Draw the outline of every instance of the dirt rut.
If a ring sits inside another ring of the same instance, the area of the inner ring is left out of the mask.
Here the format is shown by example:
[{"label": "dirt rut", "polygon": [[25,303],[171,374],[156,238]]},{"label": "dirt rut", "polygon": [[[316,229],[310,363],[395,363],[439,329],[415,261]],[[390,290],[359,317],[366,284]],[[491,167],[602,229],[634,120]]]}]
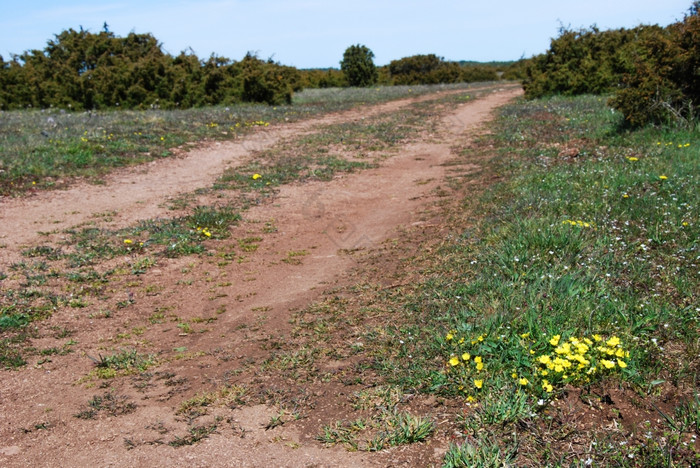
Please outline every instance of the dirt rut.
[{"label": "dirt rut", "polygon": [[[421,212],[434,197],[434,189],[445,182],[446,164],[454,157],[450,148],[464,141],[491,116],[492,110],[521,94],[520,89],[499,89],[478,100],[464,104],[442,120],[442,130],[430,139],[406,145],[378,168],[339,176],[330,181],[283,186],[273,203],[249,209],[232,237],[260,236],[259,248],[243,261],[217,267],[210,258],[163,260],[141,278],[157,295],[138,289],[130,293],[136,304],[118,312],[114,320],[86,319],[87,311],[61,310],[41,326],[74,329],[75,352],[13,372],[4,371],[0,383],[0,465],[7,466],[386,466],[393,455],[378,457],[365,453],[348,453],[343,447],[325,448],[304,430],[304,424],[266,428],[276,409],[261,404],[226,411],[226,426],[199,443],[180,448],[169,447],[163,431],[175,432],[184,425],[175,410],[183,398],[223,383],[236,383],[235,374],[251,359],[268,354],[260,345],[265,336],[282,336],[288,331],[290,314],[317,299],[324,288],[343,282],[343,276],[356,262],[347,252],[377,247],[403,226],[421,226]],[[319,121],[286,125],[250,136],[242,141],[211,145],[184,158],[160,162],[109,177],[105,186],[80,185],[66,191],[11,201],[3,206],[3,262],[16,256],[20,246],[37,240],[37,232],[70,227],[98,212],[117,211],[119,225],[164,214],[164,198],[208,185],[229,163],[238,163],[253,149],[267,148],[281,139],[311,130]],[[147,347],[161,362],[148,381],[137,387],[124,379],[105,390],[76,383],[95,366],[88,356],[98,356],[106,343]],[[126,340],[115,341],[116,337],[144,322],[155,310],[169,310],[183,320],[219,314],[207,333],[185,332],[167,321],[155,324]],[[124,415],[85,420],[74,417],[92,396],[109,391],[135,402],[135,410]],[[416,100],[405,100],[363,110],[364,114],[391,111]],[[363,114],[353,111],[323,118],[322,124],[361,118]],[[60,341],[43,334],[34,346],[49,346]],[[318,424],[324,415],[318,412],[307,424]],[[274,221],[275,231],[262,233],[266,224]],[[168,384],[177,377],[186,383],[180,387]],[[433,459],[439,464],[442,447],[437,447]],[[175,357],[186,350],[193,353],[185,359]]]}]

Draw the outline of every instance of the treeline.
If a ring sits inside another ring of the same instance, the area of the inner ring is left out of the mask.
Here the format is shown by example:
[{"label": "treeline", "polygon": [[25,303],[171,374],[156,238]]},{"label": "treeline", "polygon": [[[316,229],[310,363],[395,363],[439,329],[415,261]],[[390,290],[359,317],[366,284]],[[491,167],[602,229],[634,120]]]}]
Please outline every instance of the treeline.
[{"label": "treeline", "polygon": [[116,107],[131,108],[159,107],[163,108],[188,107],[249,101],[277,104],[291,101],[292,92],[301,89],[299,72],[294,67],[286,67],[270,61],[263,61],[250,54],[237,63],[227,58],[214,56],[202,62],[194,53],[181,52],[177,57],[165,53],[155,37],[149,34],[130,34],[126,37],[118,37],[108,31],[97,33],[68,29],[49,41],[45,49],[28,51],[5,62],[0,55],[0,108],[7,109],[30,107],[58,107],[78,110]]},{"label": "treeline", "polygon": [[613,94],[609,104],[622,112],[630,125],[660,124],[697,122],[700,105],[700,1],[695,1],[683,20],[665,27],[655,26],[640,26],[635,28],[601,31],[596,28],[577,30],[561,29],[559,37],[551,41],[550,49],[544,54],[532,58],[526,69],[526,76],[523,82],[527,98],[532,98],[555,94],[574,95],[590,93],[599,94]]},{"label": "treeline", "polygon": [[[262,102],[274,105],[291,102],[293,93],[304,88],[341,87],[349,85],[346,77],[341,70],[301,70],[248,54],[240,62],[214,55],[203,61],[192,52],[181,52],[177,57],[164,52],[159,42],[150,34],[131,33],[125,37],[118,37],[105,27],[100,33],[69,29],[55,36],[44,49],[27,51],[6,61],[0,55],[0,109],[37,108],[57,107],[76,110],[114,108],[182,108],[243,102]],[[425,84],[496,80],[508,66],[503,64],[490,66],[466,65],[446,61],[434,55],[420,55],[393,61],[389,66],[378,68],[378,84]]]}]

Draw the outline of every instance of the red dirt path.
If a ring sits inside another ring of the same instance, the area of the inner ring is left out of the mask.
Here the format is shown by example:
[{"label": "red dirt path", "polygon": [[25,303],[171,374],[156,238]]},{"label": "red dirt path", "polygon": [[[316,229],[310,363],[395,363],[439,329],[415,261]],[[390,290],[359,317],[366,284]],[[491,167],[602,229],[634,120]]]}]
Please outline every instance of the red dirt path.
[{"label": "red dirt path", "polygon": [[[132,286],[135,305],[117,311],[111,319],[87,318],[94,308],[60,310],[38,326],[43,330],[32,344],[38,348],[61,345],[67,339],[52,336],[51,327],[74,329],[75,352],[39,364],[38,358],[19,371],[0,371],[0,466],[251,466],[411,466],[418,462],[407,448],[398,447],[379,454],[348,452],[341,446],[326,448],[313,439],[321,423],[327,424],[343,388],[314,389],[315,408],[306,419],[266,430],[265,426],[278,411],[271,405],[249,404],[234,408],[212,408],[199,424],[223,417],[216,432],[198,443],[179,448],[166,445],[174,436],[185,437],[183,418],[174,411],[183,400],[224,384],[238,383],[236,375],[246,375],[246,363],[270,355],[263,345],[273,336],[281,337],[289,331],[291,314],[318,299],[323,290],[341,283],[357,262],[347,251],[376,248],[405,226],[419,226],[426,221],[420,215],[434,198],[434,189],[445,182],[447,162],[453,159],[452,146],[466,141],[491,116],[494,109],[522,93],[513,87],[498,89],[484,97],[461,105],[444,118],[438,135],[404,146],[377,168],[335,177],[332,181],[284,185],[274,202],[249,209],[231,238],[262,237],[258,250],[247,255],[245,261],[217,267],[217,258],[201,257],[161,260]],[[109,226],[125,226],[141,219],[169,216],[164,204],[171,198],[211,184],[227,165],[239,164],[250,157],[251,149],[264,149],[322,124],[349,121],[365,116],[392,111],[416,101],[407,99],[308,121],[268,128],[239,141],[212,144],[175,159],[164,160],[110,175],[103,186],[77,184],[69,190],[1,201],[0,266],[18,260],[22,247],[60,238],[60,231],[113,211]],[[108,390],[77,382],[95,367],[89,357],[128,347],[145,348],[159,357],[150,379],[139,386],[126,376],[111,382],[109,391],[137,405],[134,412],[118,416],[99,415],[94,421],[74,418],[92,397]],[[149,325],[138,334],[129,331],[142,326],[158,307],[181,320],[216,316],[216,322],[193,326],[194,330],[184,334],[171,320]],[[420,462],[439,463],[446,447],[438,446],[419,457]],[[304,252],[297,262],[285,262],[291,252]],[[192,353],[186,359],[177,359],[175,349]],[[273,220],[276,232],[265,231],[265,223]],[[269,382],[272,389],[284,382]],[[343,367],[342,361],[328,366]],[[55,233],[41,236],[39,231]]]}]

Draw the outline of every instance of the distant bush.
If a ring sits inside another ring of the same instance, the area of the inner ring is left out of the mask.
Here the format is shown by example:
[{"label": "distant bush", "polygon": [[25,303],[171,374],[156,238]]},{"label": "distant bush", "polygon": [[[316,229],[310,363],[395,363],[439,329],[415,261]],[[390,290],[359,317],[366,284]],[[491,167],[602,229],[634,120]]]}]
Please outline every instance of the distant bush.
[{"label": "distant bush", "polygon": [[263,102],[271,105],[282,104],[290,104],[293,92],[301,89],[301,85],[299,73],[295,68],[283,66],[270,61],[264,62],[249,54],[238,64],[243,82],[242,100],[249,102]]},{"label": "distant bush", "polygon": [[342,61],[340,63],[342,71],[349,86],[365,87],[376,83],[378,78],[378,72],[373,60],[375,55],[370,49],[363,45],[357,44],[349,47],[345,50]]},{"label": "distant bush", "polygon": [[341,70],[333,69],[309,69],[305,70],[299,70],[302,88],[330,88],[347,86],[345,76]]},{"label": "distant bush", "polygon": [[426,55],[416,55],[392,61],[388,67],[391,78],[394,84],[401,85],[431,84],[460,82],[462,72],[460,66],[453,62],[446,62],[444,59],[433,54]]},{"label": "distant bush", "polygon": [[497,68],[490,66],[461,66],[460,81],[463,82],[472,82],[495,81],[499,79],[499,73]]},{"label": "distant bush", "polygon": [[111,108],[188,107],[249,101],[275,104],[290,101],[292,92],[300,88],[300,78],[295,68],[282,66],[271,61],[264,62],[249,54],[240,62],[213,55],[204,62],[191,53],[181,52],[176,58],[164,52],[155,37],[149,34],[130,33],[127,37],[118,37],[106,30],[96,33],[68,29],[55,36],[43,50],[34,50],[15,55],[7,63],[0,56],[0,110],[29,107],[59,107],[77,110]]},{"label": "distant bush", "polygon": [[559,37],[551,41],[550,49],[544,54],[532,58],[526,68],[526,76],[523,82],[526,97],[533,98],[549,95],[614,94],[610,101],[611,105],[623,113],[628,124],[635,126],[651,123],[662,124],[697,121],[700,104],[700,18],[698,13],[700,2],[696,0],[684,20],[670,25],[664,28],[657,25],[607,31],[599,31],[596,27],[575,31],[561,29]]},{"label": "distant bush", "polygon": [[682,22],[675,23],[664,29],[658,29],[652,34],[646,35],[635,44],[631,69],[623,75],[621,88],[610,101],[611,105],[623,113],[628,123],[635,126],[651,123],[664,124],[681,122],[686,123],[697,121],[700,111],[700,17],[698,10],[700,3],[696,1],[688,14]]}]

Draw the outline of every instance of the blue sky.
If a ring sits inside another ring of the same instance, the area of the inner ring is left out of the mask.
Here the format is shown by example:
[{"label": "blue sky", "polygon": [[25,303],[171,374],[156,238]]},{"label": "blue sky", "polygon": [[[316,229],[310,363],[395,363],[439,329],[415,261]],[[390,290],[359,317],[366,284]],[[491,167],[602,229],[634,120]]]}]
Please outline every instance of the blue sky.
[{"label": "blue sky", "polygon": [[12,54],[31,49],[43,49],[47,41],[64,29],[81,27],[97,33],[106,21],[111,31],[120,36],[133,32],[153,34],[163,45],[164,50],[174,55],[191,47],[201,59],[213,53],[239,60],[250,50],[263,58],[271,57],[280,63],[301,68],[337,67],[346,46],[359,43],[367,46],[375,53],[375,64],[384,65],[395,59],[417,54],[433,53],[449,60],[512,60],[544,52],[562,24],[576,28],[595,25],[604,29],[650,24],[666,25],[680,19],[690,6],[693,0],[460,0],[355,0],[336,2],[316,0],[154,0],[65,0],[0,0],[0,53],[6,60]]}]

